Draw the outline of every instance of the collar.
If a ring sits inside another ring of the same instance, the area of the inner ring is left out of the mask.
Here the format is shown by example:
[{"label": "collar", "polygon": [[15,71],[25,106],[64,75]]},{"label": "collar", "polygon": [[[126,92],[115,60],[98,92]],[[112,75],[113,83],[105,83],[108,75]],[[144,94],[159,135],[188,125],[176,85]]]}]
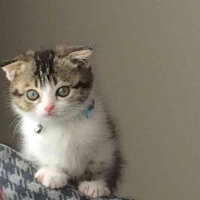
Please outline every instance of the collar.
[{"label": "collar", "polygon": [[95,102],[93,99],[92,102],[87,106],[88,107],[84,109],[86,118],[88,119],[90,117],[92,109],[94,109],[95,103]]}]

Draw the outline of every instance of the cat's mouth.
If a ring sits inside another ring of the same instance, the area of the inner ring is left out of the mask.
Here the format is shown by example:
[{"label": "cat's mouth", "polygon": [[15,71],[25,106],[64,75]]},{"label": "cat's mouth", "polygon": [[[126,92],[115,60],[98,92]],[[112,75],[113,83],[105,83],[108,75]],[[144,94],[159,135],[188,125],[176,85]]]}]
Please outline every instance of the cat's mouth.
[{"label": "cat's mouth", "polygon": [[40,118],[47,119],[52,118],[56,116],[56,113],[54,112],[46,113],[48,112],[43,112],[41,113],[42,112],[38,113],[38,117],[42,117]]},{"label": "cat's mouth", "polygon": [[52,121],[50,120],[55,120],[59,118],[57,114],[54,112],[55,113],[46,114],[48,113],[43,113],[38,115],[37,119],[42,122],[43,121],[50,121],[48,120]]},{"label": "cat's mouth", "polygon": [[51,117],[55,115],[55,110],[53,109],[49,110],[45,110],[44,115],[46,117]]},{"label": "cat's mouth", "polygon": [[45,113],[44,116],[47,117],[51,117],[55,116],[55,113],[53,112],[49,113]]}]

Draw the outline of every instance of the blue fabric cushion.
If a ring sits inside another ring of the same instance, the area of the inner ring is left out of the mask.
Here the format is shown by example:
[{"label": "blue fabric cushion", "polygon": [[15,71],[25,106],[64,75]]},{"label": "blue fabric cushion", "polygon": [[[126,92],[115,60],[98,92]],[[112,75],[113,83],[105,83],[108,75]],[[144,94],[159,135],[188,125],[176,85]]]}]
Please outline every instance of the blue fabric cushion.
[{"label": "blue fabric cushion", "polygon": [[[76,188],[70,186],[66,186],[65,188],[57,190],[52,190],[45,187],[39,183],[34,179],[34,175],[36,171],[36,169],[34,165],[21,157],[19,153],[7,146],[0,143],[0,186],[1,184],[0,191],[0,198],[12,200],[27,200],[31,199],[40,200],[77,200],[75,199],[82,200],[89,200],[90,198],[76,190]],[[100,200],[113,199],[117,200],[124,199],[126,198],[108,197],[104,197],[102,198],[97,198]],[[2,190],[2,195],[1,193]]]}]

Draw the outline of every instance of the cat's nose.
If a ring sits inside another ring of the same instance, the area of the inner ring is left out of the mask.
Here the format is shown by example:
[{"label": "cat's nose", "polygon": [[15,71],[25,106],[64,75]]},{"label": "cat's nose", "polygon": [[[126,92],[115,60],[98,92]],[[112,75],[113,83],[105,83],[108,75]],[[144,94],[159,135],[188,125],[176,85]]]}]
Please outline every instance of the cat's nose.
[{"label": "cat's nose", "polygon": [[54,106],[52,105],[48,105],[50,106],[46,106],[44,109],[48,114],[51,113],[54,108]]}]

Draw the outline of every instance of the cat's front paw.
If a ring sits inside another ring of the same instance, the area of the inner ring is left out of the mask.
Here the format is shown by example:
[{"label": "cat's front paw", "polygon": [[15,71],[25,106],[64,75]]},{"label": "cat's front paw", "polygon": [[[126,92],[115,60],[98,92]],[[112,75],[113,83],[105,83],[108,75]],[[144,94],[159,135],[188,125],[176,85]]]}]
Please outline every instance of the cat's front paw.
[{"label": "cat's front paw", "polygon": [[61,188],[67,185],[67,181],[68,177],[65,173],[58,170],[45,168],[41,168],[36,172],[35,177],[38,180],[36,181],[40,181],[45,187],[50,187],[48,188],[54,189]]},{"label": "cat's front paw", "polygon": [[79,190],[79,191],[92,198],[96,198],[104,196],[109,196],[110,194],[110,190],[107,188],[105,183],[101,181],[84,181],[80,183],[78,188]]}]

